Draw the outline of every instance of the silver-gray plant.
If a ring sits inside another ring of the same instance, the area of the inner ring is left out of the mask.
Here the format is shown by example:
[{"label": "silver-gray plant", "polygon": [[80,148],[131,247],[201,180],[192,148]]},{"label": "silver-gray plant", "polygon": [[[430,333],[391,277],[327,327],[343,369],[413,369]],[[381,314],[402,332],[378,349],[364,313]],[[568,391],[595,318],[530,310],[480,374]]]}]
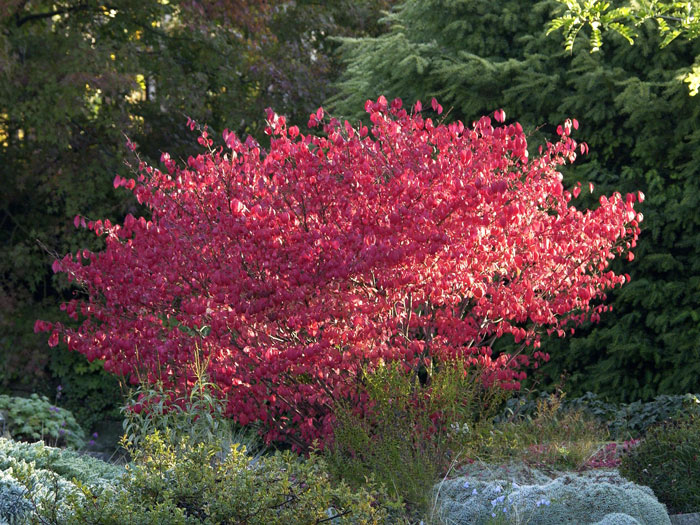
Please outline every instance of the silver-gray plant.
[{"label": "silver-gray plant", "polygon": [[436,514],[445,523],[451,525],[511,524],[516,525],[532,524],[543,525],[670,525],[670,519],[665,506],[660,503],[649,488],[637,485],[612,472],[606,472],[604,476],[599,477],[583,474],[566,474],[545,483],[520,485],[516,482],[501,479],[489,480],[479,480],[463,477],[444,481],[439,488]]}]

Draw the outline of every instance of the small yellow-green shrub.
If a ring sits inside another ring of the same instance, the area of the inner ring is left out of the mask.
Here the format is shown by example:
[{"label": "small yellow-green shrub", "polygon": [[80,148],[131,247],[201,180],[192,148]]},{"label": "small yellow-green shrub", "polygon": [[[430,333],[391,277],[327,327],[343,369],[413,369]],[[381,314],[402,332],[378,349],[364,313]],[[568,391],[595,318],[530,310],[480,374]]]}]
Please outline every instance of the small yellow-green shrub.
[{"label": "small yellow-green shrub", "polygon": [[284,523],[290,525],[316,523],[326,518],[338,516],[341,523],[366,524],[382,522],[384,514],[381,508],[373,506],[376,500],[370,487],[352,493],[344,483],[332,486],[322,460],[313,457],[303,461],[289,452],[260,457],[254,461],[245,453],[245,449],[233,446],[225,459],[219,460],[216,456],[220,449],[215,445],[201,443],[191,446],[187,439],[174,443],[158,432],[145,438],[141,448],[134,452],[134,464],[131,476],[126,478],[122,491],[104,492],[97,506],[86,506],[76,513],[77,523],[85,521],[103,524],[132,522],[135,515],[147,522],[152,520],[154,514],[168,516],[168,523],[239,523],[254,524]]},{"label": "small yellow-green shrub", "polygon": [[[73,493],[57,502],[60,508],[53,507],[45,499],[39,502],[33,501],[32,493],[25,496],[41,511],[33,514],[28,523],[51,525],[121,525],[126,524],[211,525],[224,523],[254,525],[282,524],[287,525],[302,525],[328,523],[361,525],[385,523],[387,512],[379,503],[386,498],[370,483],[360,490],[351,491],[344,483],[332,484],[322,459],[313,457],[303,460],[289,452],[252,459],[242,447],[233,446],[225,459],[220,458],[220,445],[201,442],[192,444],[187,437],[176,439],[167,431],[163,434],[157,431],[142,439],[138,449],[128,448],[133,460],[120,482],[102,487],[97,491],[76,481]],[[23,479],[31,479],[27,472]]]}]

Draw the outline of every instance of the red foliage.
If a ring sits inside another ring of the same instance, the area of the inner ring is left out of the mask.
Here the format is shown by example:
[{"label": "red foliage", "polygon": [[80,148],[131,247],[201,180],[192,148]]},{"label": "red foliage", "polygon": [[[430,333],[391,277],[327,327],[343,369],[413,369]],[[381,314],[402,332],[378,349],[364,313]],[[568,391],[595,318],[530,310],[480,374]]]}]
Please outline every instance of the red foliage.
[{"label": "red foliage", "polygon": [[621,463],[621,456],[627,453],[639,444],[640,439],[630,439],[619,444],[615,442],[608,443],[591,458],[585,464],[583,468],[590,469],[604,468],[602,469],[617,468]]},{"label": "red foliage", "polygon": [[[241,423],[264,421],[269,440],[294,435],[299,445],[329,434],[331,427],[330,399],[354,394],[359,368],[397,359],[411,368],[428,359],[464,358],[487,367],[485,380],[518,389],[528,345],[536,358],[548,358],[537,350],[541,331],[563,333],[585,319],[598,319],[606,290],[627,280],[609,270],[609,261],[635,244],[641,218],[632,208],[636,195],[601,197],[597,210],[581,212],[572,206],[556,167],[576,158],[577,143],[570,137],[571,121],[559,127],[560,140],[529,160],[526,139],[518,123],[494,127],[487,116],[468,129],[460,122],[443,125],[422,116],[418,104],[411,114],[383,98],[365,105],[374,127],[357,129],[331,118],[324,126],[325,137],[300,134],[297,127],[287,127],[284,118],[268,111],[269,152],[264,152],[252,139],[242,142],[233,133],[224,132],[225,147],[215,149],[205,131],[199,140],[208,151],[180,167],[164,153],[164,172],[142,164],[137,180],[115,177],[114,185],[128,188],[152,213],[151,220],[127,216],[122,225],[75,219],[106,238],[106,249],[100,253],[81,251],[55,262],[54,268],[85,288],[88,299],[70,301],[63,308],[72,319],[84,318],[78,330],[38,320],[36,329],[52,332],[51,344],[61,339],[91,360],[104,359],[106,369],[116,374],[165,379],[178,389],[187,389],[194,379],[194,353],[200,350],[208,364],[208,374],[227,396],[229,413]],[[508,333],[521,345],[512,355],[492,356],[492,341]],[[310,116],[310,125],[320,125],[325,116],[321,110]],[[196,347],[192,331],[204,328]]]}]

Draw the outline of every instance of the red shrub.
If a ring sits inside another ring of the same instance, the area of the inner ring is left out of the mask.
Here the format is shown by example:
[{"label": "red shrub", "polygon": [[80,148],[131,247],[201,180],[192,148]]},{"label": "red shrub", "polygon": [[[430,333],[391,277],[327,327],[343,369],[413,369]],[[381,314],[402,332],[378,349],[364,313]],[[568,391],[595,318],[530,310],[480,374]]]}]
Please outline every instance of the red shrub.
[{"label": "red shrub", "polygon": [[[574,121],[559,127],[560,139],[531,160],[520,124],[494,126],[487,116],[468,129],[460,122],[444,125],[423,117],[418,103],[411,114],[382,98],[366,104],[373,126],[371,130],[332,120],[324,126],[325,136],[304,135],[269,111],[270,151],[225,131],[225,147],[214,149],[205,131],[199,140],[209,151],[179,166],[164,153],[164,172],[142,164],[137,180],[115,177],[115,186],[127,187],[152,212],[151,220],[129,216],[119,225],[76,218],[76,226],[84,225],[106,238],[106,249],[100,253],[78,252],[54,263],[54,268],[85,288],[88,296],[63,305],[69,316],[84,319],[78,330],[38,320],[36,329],[51,331],[50,345],[61,339],[91,360],[104,359],[106,369],[116,374],[164,379],[180,390],[192,385],[195,342],[208,363],[208,374],[228,398],[230,414],[243,424],[263,420],[270,440],[294,433],[301,444],[330,433],[329,401],[336,396],[352,396],[359,367],[397,359],[412,368],[422,360],[465,357],[488,367],[486,381],[496,381],[505,388],[518,388],[530,347],[535,358],[547,358],[537,350],[541,331],[560,333],[585,319],[598,319],[605,291],[626,280],[608,269],[609,260],[635,245],[640,217],[632,208],[636,195],[601,197],[598,209],[582,212],[571,206],[572,194],[564,189],[556,167],[576,158],[577,144],[569,135]],[[492,341],[510,333],[521,346],[511,355],[491,356]],[[316,126],[325,119],[321,108],[308,122]]]}]

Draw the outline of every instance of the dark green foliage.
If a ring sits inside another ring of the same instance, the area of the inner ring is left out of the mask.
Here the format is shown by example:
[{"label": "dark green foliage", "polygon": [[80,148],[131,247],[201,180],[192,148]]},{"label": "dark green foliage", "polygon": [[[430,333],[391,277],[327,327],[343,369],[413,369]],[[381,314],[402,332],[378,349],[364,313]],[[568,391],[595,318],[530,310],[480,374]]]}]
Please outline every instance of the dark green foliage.
[{"label": "dark green foliage", "polygon": [[631,481],[650,487],[661,503],[667,504],[670,513],[687,513],[700,511],[700,419],[697,415],[693,417],[677,419],[665,422],[650,429],[641,443],[621,458],[620,473]]},{"label": "dark green foliage", "polygon": [[50,374],[54,377],[53,382],[58,382],[62,388],[59,404],[72,412],[79,423],[88,431],[94,430],[95,426],[106,419],[119,420],[120,416],[118,406],[124,398],[117,378],[104,373],[101,361],[88,362],[83,355],[72,352],[67,352],[62,346],[48,350]]},{"label": "dark green foliage", "polygon": [[[670,419],[684,415],[700,415],[700,394],[672,395],[660,395],[647,402],[638,401],[620,404],[605,402],[595,394],[589,392],[578,398],[563,398],[558,409],[563,412],[580,411],[594,417],[606,426],[613,440],[623,440],[643,436],[648,428]],[[543,391],[537,400],[521,397],[509,399],[502,414],[495,418],[496,422],[515,421],[532,417],[537,411],[539,404],[556,397]]]},{"label": "dark green foliage", "polygon": [[700,415],[700,396],[691,394],[679,395],[661,395],[648,402],[637,401],[618,405],[604,403],[594,395],[589,392],[583,397],[569,400],[566,407],[584,409],[601,418],[606,422],[612,436],[618,439],[636,438],[645,434],[650,427],[673,418],[690,414]]},{"label": "dark green foliage", "polygon": [[596,194],[578,198],[587,207],[602,193],[642,190],[648,199],[639,208],[645,217],[634,262],[616,261],[615,270],[631,274],[632,282],[610,294],[608,301],[614,305],[614,312],[606,314],[599,325],[582,327],[573,339],[545,341],[543,347],[553,358],[544,368],[545,377],[556,382],[564,371],[568,373],[567,391],[576,396],[592,390],[617,401],[648,400],[661,393],[678,394],[700,390],[700,257],[697,251],[700,238],[700,108],[683,81],[700,52],[700,43],[678,39],[662,49],[654,27],[641,26],[634,47],[621,37],[612,34],[600,52],[590,55],[585,37],[576,40],[584,52],[566,53],[559,35],[546,36],[546,27],[553,14],[554,2],[512,0],[502,1],[409,0],[397,6],[388,19],[392,29],[383,36],[345,41],[339,50],[347,62],[347,71],[339,85],[341,92],[330,101],[336,113],[361,118],[355,111],[367,99],[383,94],[410,102],[438,97],[451,119],[471,120],[500,108],[523,124],[534,147],[541,142],[541,131],[549,133],[567,117],[577,118],[582,125],[575,138],[588,143],[591,152],[564,174],[569,185],[578,180],[595,182]]}]

